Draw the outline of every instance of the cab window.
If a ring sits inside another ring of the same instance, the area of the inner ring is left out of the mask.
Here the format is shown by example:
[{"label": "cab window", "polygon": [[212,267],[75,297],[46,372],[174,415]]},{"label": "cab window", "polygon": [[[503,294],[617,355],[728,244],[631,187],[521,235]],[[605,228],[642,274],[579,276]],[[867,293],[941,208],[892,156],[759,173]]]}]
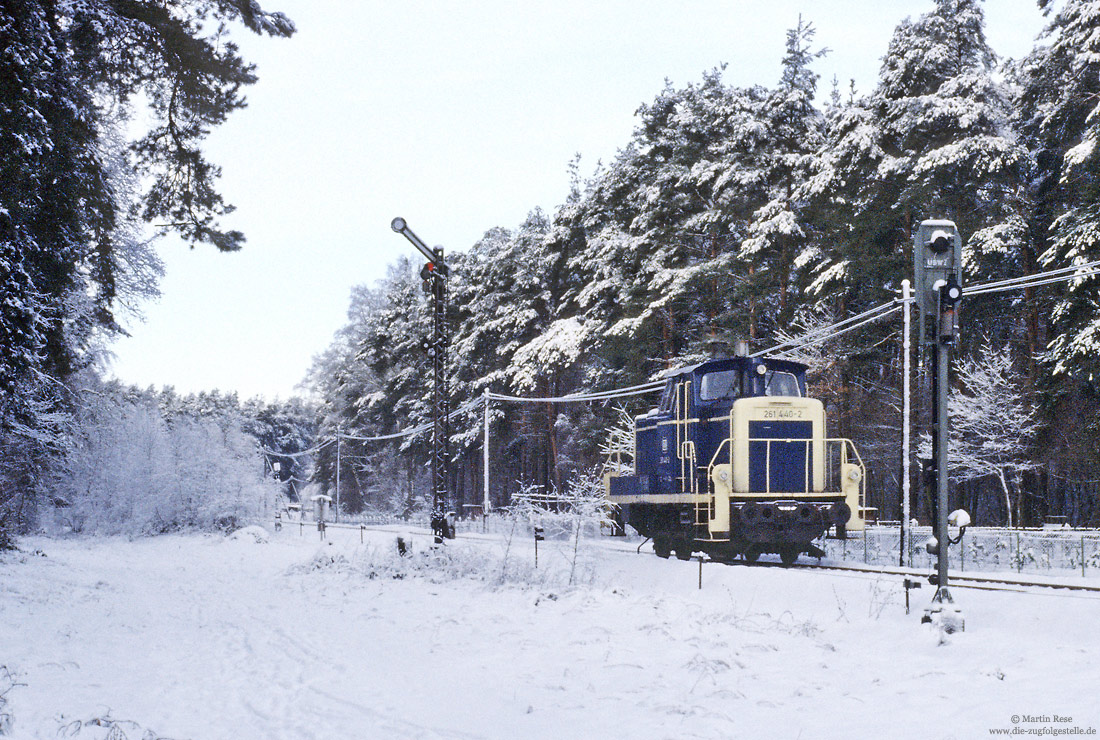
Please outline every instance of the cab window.
[{"label": "cab window", "polygon": [[797,378],[792,373],[775,371],[768,371],[765,375],[765,396],[792,396],[796,397],[801,396],[800,388]]},{"label": "cab window", "polygon": [[669,380],[662,394],[659,406],[660,413],[671,413],[673,409],[673,405],[675,386],[675,381]]},{"label": "cab window", "polygon": [[724,371],[717,371],[704,374],[700,383],[700,398],[704,401],[709,401],[721,399],[735,399],[740,396],[741,374],[739,370],[728,370]]}]

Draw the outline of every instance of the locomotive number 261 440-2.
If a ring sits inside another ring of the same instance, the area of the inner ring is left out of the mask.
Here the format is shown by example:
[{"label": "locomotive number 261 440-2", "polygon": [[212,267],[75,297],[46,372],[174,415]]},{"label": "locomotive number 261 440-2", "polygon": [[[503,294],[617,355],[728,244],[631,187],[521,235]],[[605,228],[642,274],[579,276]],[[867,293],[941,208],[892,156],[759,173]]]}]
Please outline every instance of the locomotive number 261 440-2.
[{"label": "locomotive number 261 440-2", "polygon": [[803,409],[765,409],[762,416],[766,419],[793,419],[802,418],[803,414]]}]

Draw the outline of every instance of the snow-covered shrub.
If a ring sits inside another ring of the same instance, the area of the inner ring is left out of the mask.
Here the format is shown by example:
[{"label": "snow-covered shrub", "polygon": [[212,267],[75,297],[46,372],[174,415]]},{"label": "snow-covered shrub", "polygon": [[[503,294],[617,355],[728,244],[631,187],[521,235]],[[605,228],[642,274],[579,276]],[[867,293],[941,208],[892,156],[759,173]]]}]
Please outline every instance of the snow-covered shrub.
[{"label": "snow-covered shrub", "polygon": [[265,544],[269,542],[270,536],[268,532],[263,527],[256,525],[251,525],[237,530],[231,533],[228,537],[229,540],[258,544]]},{"label": "snow-covered shrub", "polygon": [[595,569],[591,567],[578,568],[561,554],[541,553],[537,569],[528,549],[521,558],[511,547],[502,552],[501,548],[450,541],[440,545],[414,542],[404,538],[406,543],[406,554],[400,554],[396,543],[391,547],[366,547],[348,558],[329,547],[320,548],[307,562],[291,567],[287,572],[300,575],[321,572],[351,574],[371,580],[396,580],[417,579],[439,584],[460,581],[477,582],[491,588],[510,586],[540,588],[564,588],[595,581]]},{"label": "snow-covered shrub", "polygon": [[323,546],[315,552],[307,562],[302,564],[293,566],[289,569],[289,573],[304,573],[320,571],[329,571],[344,572],[349,569],[348,559],[341,553],[333,549],[330,542],[328,546]]},{"label": "snow-covered shrub", "polygon": [[614,527],[613,506],[606,498],[602,476],[602,465],[592,470],[574,477],[568,485],[564,494],[545,494],[540,486],[528,486],[514,496],[510,512],[515,522],[521,522],[531,527],[541,526],[545,537],[549,540],[566,540],[569,551],[566,556],[570,565],[569,583],[573,584],[577,577],[578,567],[583,565],[581,542],[584,538],[599,536],[602,529]]},{"label": "snow-covered shrub", "polygon": [[130,740],[130,738],[145,740],[168,740],[151,729],[145,728],[135,721],[112,718],[109,711],[105,714],[85,720],[74,720],[66,723],[57,730],[57,737],[68,737],[81,738],[87,740]]},{"label": "snow-covered shrub", "polygon": [[7,666],[5,665],[0,665],[0,736],[7,736],[13,733],[14,718],[8,707],[7,695],[14,687],[18,685]]},{"label": "snow-covered shrub", "polygon": [[242,431],[240,421],[231,417],[202,417],[181,413],[168,415],[157,407],[150,395],[127,399],[119,395],[98,394],[79,412],[63,463],[54,470],[50,486],[53,499],[66,504],[57,510],[58,523],[75,533],[112,534],[154,534],[187,528],[231,530],[258,519],[275,499],[277,484],[262,477],[263,461],[255,441]]}]

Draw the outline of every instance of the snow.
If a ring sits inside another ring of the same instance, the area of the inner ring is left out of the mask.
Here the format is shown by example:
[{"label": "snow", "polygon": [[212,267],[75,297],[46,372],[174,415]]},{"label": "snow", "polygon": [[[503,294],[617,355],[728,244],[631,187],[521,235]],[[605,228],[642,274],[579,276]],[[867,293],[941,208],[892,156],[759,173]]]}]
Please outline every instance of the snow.
[{"label": "snow", "polygon": [[567,367],[575,363],[580,355],[587,336],[587,331],[583,324],[575,318],[556,320],[540,335],[517,350],[513,358],[511,370],[517,387],[521,389],[532,389],[536,387],[539,375],[546,372],[547,368]]},{"label": "snow", "polygon": [[330,544],[319,543],[316,530],[288,526],[262,543],[255,537],[176,535],[130,540],[119,538],[28,539],[21,553],[0,555],[0,659],[17,685],[0,687],[0,714],[10,713],[14,738],[105,737],[154,738],[731,738],[985,737],[991,728],[1012,728],[1012,714],[1068,715],[1079,728],[1100,727],[1094,693],[1100,674],[1096,598],[955,590],[967,631],[946,636],[919,621],[931,590],[913,591],[914,613],[904,613],[900,578],[705,564],[699,590],[699,563],[659,560],[635,542],[603,537],[584,543],[580,583],[567,586],[572,542],[540,542],[538,571],[527,538],[469,534],[434,552],[421,532],[405,532],[414,553],[403,560],[395,554],[395,532],[329,528]]},{"label": "snow", "polygon": [[269,540],[269,535],[266,529],[257,525],[246,526],[233,532],[229,536],[229,540],[251,542],[257,544],[267,543]]}]

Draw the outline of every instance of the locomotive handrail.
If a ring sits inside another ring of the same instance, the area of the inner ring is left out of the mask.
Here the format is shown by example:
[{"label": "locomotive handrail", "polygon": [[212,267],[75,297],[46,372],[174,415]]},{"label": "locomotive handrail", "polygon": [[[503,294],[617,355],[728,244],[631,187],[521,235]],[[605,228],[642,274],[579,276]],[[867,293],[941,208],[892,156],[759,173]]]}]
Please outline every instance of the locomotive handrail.
[{"label": "locomotive handrail", "polygon": [[[770,471],[771,451],[771,443],[784,443],[788,444],[803,443],[806,449],[804,491],[811,492],[813,488],[810,482],[812,473],[810,462],[811,444],[820,443],[827,449],[831,445],[840,445],[842,452],[841,463],[850,460],[848,450],[861,471],[860,490],[860,505],[863,506],[865,502],[866,469],[855,445],[850,438],[825,438],[821,439],[748,437],[746,443],[765,442],[767,446],[765,456],[765,472],[766,488],[761,493],[771,493],[770,485],[771,481]],[[707,467],[708,478],[712,475],[722,451],[731,445],[733,440],[727,436],[717,447]],[[828,472],[826,470],[826,480],[822,481],[822,494],[829,489]],[[732,461],[732,448],[729,456]]]},{"label": "locomotive handrail", "polygon": [[697,493],[695,483],[695,465],[697,457],[695,443],[691,440],[683,440],[680,452],[682,467],[682,475],[686,464],[687,474],[681,476],[688,485],[688,489],[694,494]]},{"label": "locomotive handrail", "polygon": [[[722,450],[724,448],[730,445],[731,441],[731,437],[726,437],[721,442],[716,449],[708,466],[708,477],[712,474],[718,457]],[[729,458],[732,460],[732,451]]]},{"label": "locomotive handrail", "polygon": [[617,476],[622,475],[624,470],[632,469],[633,466],[624,465],[622,459],[625,453],[621,450],[617,450],[609,452],[604,463],[604,469],[612,473]]}]

